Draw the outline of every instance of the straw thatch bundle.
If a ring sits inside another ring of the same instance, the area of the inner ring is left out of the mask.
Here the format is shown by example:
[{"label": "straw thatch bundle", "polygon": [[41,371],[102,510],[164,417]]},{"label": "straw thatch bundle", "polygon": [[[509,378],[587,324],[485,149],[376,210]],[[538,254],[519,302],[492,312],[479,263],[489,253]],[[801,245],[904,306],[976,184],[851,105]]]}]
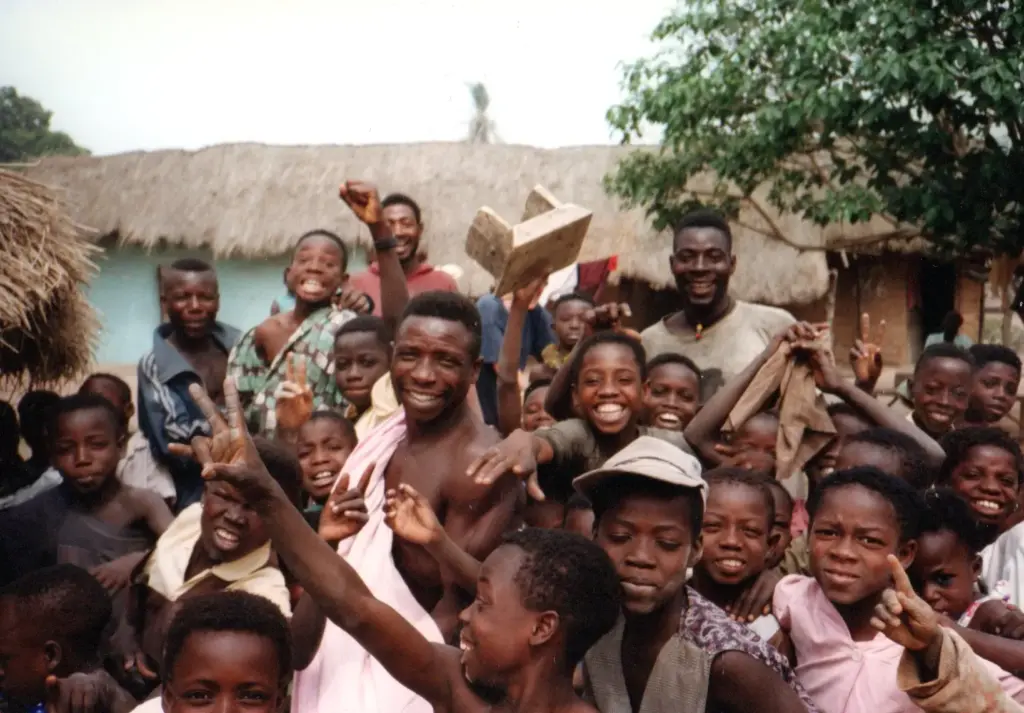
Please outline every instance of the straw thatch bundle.
[{"label": "straw thatch bundle", "polygon": [[88,367],[98,324],[97,317],[80,290],[96,269],[89,257],[98,249],[83,239],[81,227],[72,222],[50,189],[16,173],[0,170],[0,376],[19,380],[26,376],[33,382],[53,382],[78,375]]},{"label": "straw thatch bundle", "polygon": [[[105,157],[46,158],[29,170],[29,176],[66,188],[77,219],[122,242],[151,248],[163,243],[194,248],[210,247],[217,256],[261,257],[286,253],[297,236],[314,227],[333,230],[352,243],[368,243],[368,236],[337,198],[337,185],[348,177],[375,181],[383,193],[397,191],[409,194],[422,205],[426,227],[424,244],[433,265],[458,264],[466,271],[460,285],[471,294],[485,293],[494,280],[464,253],[465,236],[477,208],[487,205],[503,216],[519,216],[531,187],[541,183],[561,200],[584,206],[595,214],[580,259],[587,260],[619,254],[619,275],[643,279],[661,288],[672,283],[667,263],[671,239],[652,230],[641,211],[625,211],[603,190],[602,179],[633,148],[612,146],[577,147],[548,150],[522,146],[457,143],[430,143],[400,145],[287,147],[252,144],[220,145],[194,152],[178,151],[137,152]],[[738,297],[775,304],[805,303],[821,297],[828,287],[828,272],[822,250],[799,250],[768,233],[746,227],[764,219],[753,213],[736,226],[737,272],[732,285]],[[821,246],[829,236],[823,230],[802,220],[774,218],[794,245]]]}]

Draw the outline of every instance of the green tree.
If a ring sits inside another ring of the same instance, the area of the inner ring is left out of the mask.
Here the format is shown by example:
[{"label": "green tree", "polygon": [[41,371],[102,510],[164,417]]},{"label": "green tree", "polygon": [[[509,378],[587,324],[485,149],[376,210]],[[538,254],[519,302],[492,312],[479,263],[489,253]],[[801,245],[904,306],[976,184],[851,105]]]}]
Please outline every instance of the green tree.
[{"label": "green tree", "polygon": [[474,107],[474,115],[470,121],[467,141],[471,143],[495,143],[499,141],[496,130],[496,124],[487,114],[490,103],[489,94],[484,83],[472,83],[468,85]]},{"label": "green tree", "polygon": [[801,215],[821,225],[836,221],[859,222],[880,215],[893,229],[871,237],[880,240],[917,231],[939,251],[962,253],[976,247],[1016,254],[1024,244],[1021,228],[1024,201],[1024,3],[1007,0],[692,0],[661,22],[652,36],[661,45],[658,54],[624,68],[625,101],[608,111],[608,120],[626,144],[639,137],[643,125],[661,128],[661,151],[634,152],[606,180],[607,188],[631,206],[647,206],[659,227],[669,225],[695,201],[718,206],[733,214],[761,186],[769,186],[765,199],[777,210]]},{"label": "green tree", "polygon": [[87,150],[77,145],[66,133],[49,129],[52,113],[48,111],[36,100],[19,94],[13,86],[0,87],[0,162],[16,162],[28,160],[47,155],[74,155],[89,154]]}]

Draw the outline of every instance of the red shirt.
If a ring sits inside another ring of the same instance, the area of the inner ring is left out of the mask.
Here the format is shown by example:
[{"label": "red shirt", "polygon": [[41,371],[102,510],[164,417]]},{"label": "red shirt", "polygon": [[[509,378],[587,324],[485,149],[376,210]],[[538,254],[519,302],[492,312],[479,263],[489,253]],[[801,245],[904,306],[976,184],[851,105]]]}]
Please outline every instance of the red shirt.
[{"label": "red shirt", "polygon": [[[410,297],[429,291],[443,291],[458,292],[458,286],[455,280],[451,275],[428,264],[422,263],[411,273],[406,276],[408,293]],[[369,295],[374,303],[374,315],[381,316],[381,283],[378,263],[372,263],[367,271],[355,275],[350,278],[351,286]]]}]

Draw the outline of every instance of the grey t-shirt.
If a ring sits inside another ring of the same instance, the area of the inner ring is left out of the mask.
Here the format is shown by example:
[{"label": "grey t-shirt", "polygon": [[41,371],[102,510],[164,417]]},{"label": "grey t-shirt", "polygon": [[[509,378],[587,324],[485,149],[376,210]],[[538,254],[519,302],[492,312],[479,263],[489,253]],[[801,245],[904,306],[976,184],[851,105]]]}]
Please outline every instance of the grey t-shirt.
[{"label": "grey t-shirt", "polygon": [[[603,451],[589,423],[582,419],[574,418],[555,423],[554,425],[536,430],[534,435],[547,441],[554,452],[551,466],[560,470],[568,470],[574,477],[602,466],[615,453]],[[693,454],[693,450],[687,442],[682,433],[653,427],[639,426],[640,434],[656,437],[666,441],[688,453]]]}]

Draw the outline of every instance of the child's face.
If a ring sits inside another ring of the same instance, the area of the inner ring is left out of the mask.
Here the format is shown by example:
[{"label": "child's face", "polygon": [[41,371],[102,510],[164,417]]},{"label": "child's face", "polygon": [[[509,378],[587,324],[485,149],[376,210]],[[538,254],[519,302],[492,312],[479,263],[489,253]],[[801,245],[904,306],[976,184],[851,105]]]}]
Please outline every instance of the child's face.
[{"label": "child's face", "polygon": [[911,395],[914,405],[914,411],[921,424],[930,434],[943,434],[952,429],[962,418],[967,408],[971,385],[972,371],[970,365],[963,360],[951,358],[931,358],[915,372],[911,387]]},{"label": "child's face", "polygon": [[538,640],[542,630],[549,638],[557,629],[556,618],[548,614],[531,611],[524,606],[521,588],[516,579],[523,561],[523,552],[517,546],[503,545],[493,551],[481,565],[475,600],[460,613],[459,619],[463,626],[460,634],[461,658],[466,678],[471,682],[489,685],[501,685],[509,672],[519,667],[533,645],[544,642]]},{"label": "child's face", "polygon": [[848,438],[870,428],[871,424],[851,414],[841,413],[830,416],[836,429],[836,436],[827,446],[808,463],[805,469],[812,490],[826,477],[836,470],[837,459],[841,448]]},{"label": "child's face", "polygon": [[980,559],[973,555],[953,532],[944,530],[922,534],[918,540],[918,549],[913,563],[908,573],[917,592],[935,611],[956,620],[966,611],[974,599],[974,584],[980,572]]},{"label": "child's face", "polygon": [[45,643],[32,636],[30,623],[18,616],[18,609],[12,597],[0,597],[0,692],[5,697],[27,708],[43,701],[45,690],[45,679],[56,667]]},{"label": "child's face", "polygon": [[703,555],[697,566],[703,569],[714,582],[726,585],[738,585],[755,577],[764,569],[769,548],[777,543],[771,532],[772,524],[769,520],[764,494],[754,487],[736,483],[717,483],[710,487],[703,524]]},{"label": "child's face", "polygon": [[134,414],[134,406],[130,400],[125,403],[121,390],[108,380],[101,378],[88,380],[80,389],[80,393],[91,393],[102,397],[108,400],[119,412],[124,414],[124,421],[126,425]]},{"label": "child's face", "polygon": [[696,374],[685,366],[677,363],[666,363],[658,366],[650,371],[644,390],[644,404],[650,425],[669,430],[680,431],[684,430],[696,413],[700,404],[700,384]]},{"label": "child's face", "polygon": [[562,350],[570,350],[584,337],[586,326],[585,315],[591,306],[585,302],[577,300],[570,300],[559,305],[553,316],[553,328]]},{"label": "child's face", "polygon": [[299,429],[297,444],[297,453],[302,470],[303,489],[315,502],[322,503],[327,499],[334,483],[355,446],[340,425],[331,419],[321,418],[308,421]]},{"label": "child's face", "polygon": [[332,240],[321,236],[313,236],[302,241],[295,253],[287,270],[286,282],[288,287],[294,294],[297,301],[309,304],[321,304],[328,303],[343,283],[345,278],[345,259],[340,249]]},{"label": "child's face", "polygon": [[371,392],[374,385],[389,369],[389,356],[387,346],[381,343],[373,332],[353,332],[341,335],[335,342],[334,352],[336,384],[346,399],[362,412],[371,405]]},{"label": "child's face", "polygon": [[983,417],[986,422],[996,423],[1008,414],[1014,403],[1020,383],[1020,372],[1011,365],[1000,362],[988,362],[973,374],[970,401],[971,410]]},{"label": "child's face", "polygon": [[590,539],[594,538],[594,511],[590,508],[578,508],[575,507],[567,509],[566,515],[564,529]]},{"label": "child's face", "polygon": [[283,710],[286,693],[286,674],[279,670],[278,657],[273,643],[270,639],[251,632],[221,631],[196,631],[187,636],[163,689],[163,710],[169,713],[185,713],[189,711],[215,711],[226,713],[269,713]]},{"label": "child's face", "polygon": [[1000,447],[988,445],[976,445],[968,450],[964,460],[953,468],[949,485],[968,501],[978,521],[988,525],[1001,525],[1015,510],[1019,487],[1019,474],[1014,456]]},{"label": "child's face", "polygon": [[591,348],[584,355],[573,395],[576,409],[598,432],[608,435],[619,434],[635,423],[642,408],[640,366],[633,351],[625,345],[613,343],[602,343]]},{"label": "child's face", "polygon": [[530,500],[523,512],[523,521],[529,527],[534,527],[544,529],[561,529],[564,521],[566,512],[564,504],[553,500],[537,501]]},{"label": "child's face", "polygon": [[234,561],[248,554],[266,543],[269,538],[262,520],[236,489],[227,483],[211,481],[206,484],[202,499],[201,534],[200,540],[209,558],[215,562]]},{"label": "child's face", "polygon": [[616,567],[625,597],[624,609],[635,614],[648,614],[671,602],[685,585],[687,569],[693,566],[701,556],[701,535],[692,531],[689,500],[684,496],[678,496],[667,500],[644,494],[633,494],[625,497],[604,513],[598,523],[595,540],[606,552]]},{"label": "child's face", "polygon": [[774,503],[775,516],[771,531],[772,537],[777,538],[775,544],[771,547],[773,556],[781,557],[789,547],[792,541],[791,525],[793,514],[793,507],[792,500],[783,493],[781,486],[774,486],[770,488]]},{"label": "child's face", "polygon": [[102,409],[94,408],[74,411],[59,416],[51,458],[53,467],[60,472],[66,482],[78,493],[84,495],[97,492],[114,475],[121,456],[121,438],[110,414]]},{"label": "child's face", "polygon": [[774,474],[776,458],[776,449],[779,423],[777,418],[771,414],[759,413],[752,417],[735,432],[732,443],[737,452],[746,454],[754,457],[759,466],[757,470]]},{"label": "child's face", "polygon": [[883,472],[896,477],[905,478],[903,459],[899,453],[892,449],[866,442],[855,441],[843,444],[836,457],[835,470],[843,470],[860,466],[868,466],[877,468]]},{"label": "child's face", "polygon": [[810,527],[809,542],[811,572],[830,601],[837,605],[853,605],[878,596],[890,583],[890,567],[886,559],[889,554],[896,554],[907,568],[913,559],[915,542],[900,543],[899,523],[893,506],[878,493],[858,485],[829,489],[824,495]]},{"label": "child's face", "polygon": [[534,389],[524,401],[522,413],[522,428],[530,433],[540,428],[552,425],[556,422],[553,417],[545,411],[544,404],[549,387],[545,386]]}]

